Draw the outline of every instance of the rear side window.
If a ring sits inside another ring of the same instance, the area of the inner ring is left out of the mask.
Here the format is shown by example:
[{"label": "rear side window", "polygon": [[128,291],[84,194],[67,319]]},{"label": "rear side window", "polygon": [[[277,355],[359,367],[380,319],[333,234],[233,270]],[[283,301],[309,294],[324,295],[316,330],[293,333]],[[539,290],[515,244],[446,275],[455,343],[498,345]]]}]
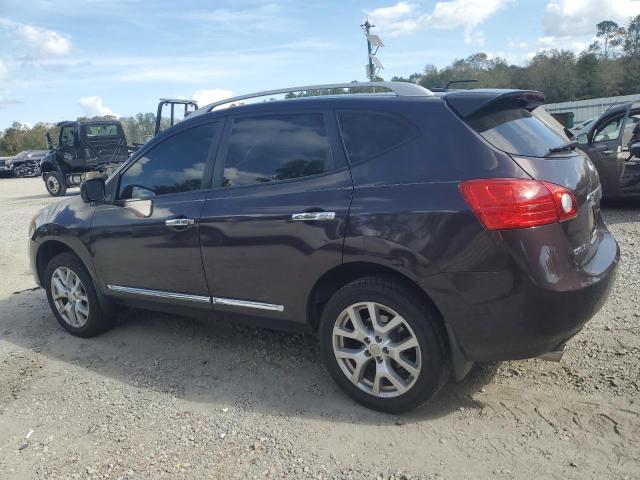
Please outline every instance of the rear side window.
[{"label": "rear side window", "polygon": [[86,136],[90,138],[95,137],[106,137],[117,136],[119,135],[118,126],[115,124],[99,124],[95,125],[88,125],[84,127],[85,132]]},{"label": "rear side window", "polygon": [[141,198],[149,198],[164,194],[177,193],[201,189],[203,176],[207,160],[217,124],[207,124],[183,131],[172,136],[155,146],[131,164],[121,176],[120,183],[120,198],[124,199]]},{"label": "rear side window", "polygon": [[338,118],[340,129],[347,154],[351,164],[360,163],[392,149],[406,142],[417,135],[417,129],[407,122],[394,115],[371,112],[338,112]]},{"label": "rear side window", "polygon": [[557,133],[527,110],[518,108],[512,108],[488,112],[468,120],[468,124],[484,138],[495,147],[508,153],[527,156],[542,157],[547,156],[550,148],[557,147],[569,141]]},{"label": "rear side window", "polygon": [[223,186],[238,186],[267,183],[300,178],[321,174],[333,168],[329,142],[323,114],[278,114],[235,119],[230,137],[224,171]]}]

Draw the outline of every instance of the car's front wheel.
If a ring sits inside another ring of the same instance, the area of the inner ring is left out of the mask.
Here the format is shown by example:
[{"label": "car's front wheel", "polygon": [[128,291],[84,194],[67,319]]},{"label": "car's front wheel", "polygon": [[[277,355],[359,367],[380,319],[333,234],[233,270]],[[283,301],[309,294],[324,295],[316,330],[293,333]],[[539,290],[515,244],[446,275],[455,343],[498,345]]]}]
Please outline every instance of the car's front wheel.
[{"label": "car's front wheel", "polygon": [[43,179],[47,190],[50,195],[55,197],[62,196],[66,193],[66,189],[67,187],[65,182],[61,175],[58,172],[52,171],[44,174]]},{"label": "car's front wheel", "polygon": [[91,277],[78,257],[72,253],[66,252],[54,257],[47,265],[44,275],[44,282],[50,306],[60,325],[74,335],[82,337],[90,337],[98,334],[110,328],[113,324],[113,312],[106,305],[106,300],[100,302]]},{"label": "car's front wheel", "polygon": [[410,410],[424,403],[437,393],[448,378],[449,372],[448,350],[445,343],[446,337],[436,312],[398,281],[384,277],[366,277],[354,281],[341,288],[329,300],[323,311],[320,328],[321,353],[326,367],[336,382],[347,394],[360,403],[370,408],[391,413],[398,413]]}]

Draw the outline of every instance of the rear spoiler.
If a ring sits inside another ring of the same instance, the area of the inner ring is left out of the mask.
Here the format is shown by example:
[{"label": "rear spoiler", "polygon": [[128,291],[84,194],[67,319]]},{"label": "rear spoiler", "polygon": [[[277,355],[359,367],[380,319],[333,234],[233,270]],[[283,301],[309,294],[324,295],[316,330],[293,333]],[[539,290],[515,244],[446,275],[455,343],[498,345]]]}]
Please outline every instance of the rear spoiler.
[{"label": "rear spoiler", "polygon": [[545,103],[545,97],[541,92],[525,90],[493,90],[476,89],[472,90],[450,92],[443,97],[449,106],[463,119],[468,119],[490,110],[498,110],[506,108],[522,108],[531,111]]}]

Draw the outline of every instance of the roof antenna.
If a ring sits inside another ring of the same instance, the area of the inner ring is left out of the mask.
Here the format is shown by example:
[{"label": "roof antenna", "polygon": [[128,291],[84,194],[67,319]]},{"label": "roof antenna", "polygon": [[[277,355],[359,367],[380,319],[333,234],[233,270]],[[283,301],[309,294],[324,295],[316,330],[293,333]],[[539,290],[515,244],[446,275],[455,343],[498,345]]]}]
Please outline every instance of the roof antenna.
[{"label": "roof antenna", "polygon": [[370,82],[374,82],[380,70],[384,68],[381,62],[376,56],[378,49],[384,46],[383,42],[378,35],[372,34],[370,33],[370,29],[376,26],[372,25],[367,18],[364,24],[360,25],[363,30],[367,40],[368,62],[365,66],[366,71],[366,75],[369,79]]}]

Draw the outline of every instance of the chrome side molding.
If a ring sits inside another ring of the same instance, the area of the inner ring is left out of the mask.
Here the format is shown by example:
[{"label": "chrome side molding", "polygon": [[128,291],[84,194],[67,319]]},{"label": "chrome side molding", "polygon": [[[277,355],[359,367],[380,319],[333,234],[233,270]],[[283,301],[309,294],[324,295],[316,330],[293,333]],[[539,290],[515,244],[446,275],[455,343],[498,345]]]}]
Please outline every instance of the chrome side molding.
[{"label": "chrome side molding", "polygon": [[284,306],[280,305],[244,300],[219,297],[212,297],[161,291],[114,285],[108,285],[108,289],[115,292],[159,298],[176,300],[191,301],[201,303],[217,304],[221,305],[262,310],[284,312]]},{"label": "chrome side molding", "polygon": [[296,213],[291,216],[292,221],[320,221],[331,220],[335,219],[335,212],[306,212],[302,213]]},{"label": "chrome side molding", "polygon": [[244,300],[230,299],[228,298],[214,297],[212,298],[214,306],[216,304],[239,307],[249,308],[262,310],[284,312],[284,306],[282,305],[271,304]]},{"label": "chrome side molding", "polygon": [[190,301],[202,303],[211,303],[211,297],[177,293],[152,290],[114,285],[108,285],[109,290],[117,292],[160,298]]}]

